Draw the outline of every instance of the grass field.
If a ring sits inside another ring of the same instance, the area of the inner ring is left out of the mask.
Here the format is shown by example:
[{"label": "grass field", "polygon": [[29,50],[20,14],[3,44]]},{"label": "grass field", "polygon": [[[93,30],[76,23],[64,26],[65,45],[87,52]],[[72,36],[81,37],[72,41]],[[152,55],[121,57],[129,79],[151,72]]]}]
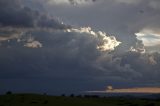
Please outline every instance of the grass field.
[{"label": "grass field", "polygon": [[42,95],[32,94],[9,94],[7,95],[1,95],[0,98],[0,106],[160,106],[160,100],[155,100],[143,99],[139,99],[131,98],[133,99],[125,98],[119,98],[121,97],[113,98],[104,98],[86,97],[71,97],[53,96]]}]

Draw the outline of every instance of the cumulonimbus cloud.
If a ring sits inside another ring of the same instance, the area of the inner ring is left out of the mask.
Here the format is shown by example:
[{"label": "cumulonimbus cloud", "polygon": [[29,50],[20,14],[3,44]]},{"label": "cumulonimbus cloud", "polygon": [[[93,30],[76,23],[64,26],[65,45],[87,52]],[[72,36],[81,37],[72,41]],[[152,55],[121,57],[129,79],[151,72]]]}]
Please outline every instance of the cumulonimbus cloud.
[{"label": "cumulonimbus cloud", "polygon": [[100,32],[102,31],[96,32],[92,31],[90,27],[85,27],[83,28],[77,29],[71,28],[73,29],[68,29],[65,31],[70,32],[85,33],[90,35],[94,38],[97,39],[98,44],[97,45],[97,49],[99,49],[101,51],[114,50],[116,46],[117,47],[121,42],[117,41],[115,37],[113,36],[109,36],[104,32]]},{"label": "cumulonimbus cloud", "polygon": [[[22,75],[35,76],[42,76],[44,75],[54,77],[85,77],[89,78],[107,80],[126,81],[130,82],[139,81],[141,82],[146,81],[159,81],[160,55],[157,53],[147,54],[144,47],[143,42],[137,40],[136,45],[132,46],[131,50],[127,50],[121,54],[118,53],[114,54],[115,48],[119,46],[120,42],[113,36],[111,36],[101,31],[96,32],[89,27],[75,28],[68,25],[63,24],[52,17],[32,10],[33,9],[23,7],[13,8],[15,0],[9,2],[5,0],[1,0],[0,3],[3,1],[5,5],[0,6],[3,10],[0,9],[4,16],[8,15],[12,17],[12,19],[5,18],[0,15],[0,25],[1,23],[0,32],[1,32],[0,39],[0,48],[4,49],[1,51],[0,60],[2,60],[0,63],[0,67],[3,71],[0,76],[4,77],[8,76],[8,73],[15,73],[13,77],[18,77],[19,73],[22,73]],[[17,64],[21,64],[22,67],[17,67]],[[16,20],[18,16],[21,20]],[[9,5],[6,3],[12,4],[13,1],[13,5]],[[27,66],[26,70],[23,68]],[[25,23],[21,22],[24,21]],[[21,71],[24,70],[24,72]]]},{"label": "cumulonimbus cloud", "polygon": [[[36,63],[33,68],[32,64],[28,66],[31,70],[35,68],[39,70],[45,70],[44,72],[48,75],[54,76],[52,69],[56,67],[56,71],[60,70],[64,70],[59,67],[57,67],[61,64],[65,66],[63,67],[69,67],[70,70],[78,70],[80,74],[81,72],[80,70],[84,67],[89,67],[89,71],[85,71],[85,73],[90,73],[90,72],[92,68],[92,63],[98,59],[96,58],[102,55],[102,54],[106,54],[115,49],[120,43],[114,36],[110,36],[106,34],[107,33],[101,31],[97,32],[93,31],[90,27],[76,28],[66,25],[62,24],[62,23],[55,20],[51,17],[44,15],[35,15],[36,13],[39,14],[41,13],[33,11],[29,8],[18,7],[16,11],[13,7],[13,10],[9,10],[11,9],[7,5],[0,8],[6,7],[6,10],[1,12],[6,13],[6,11],[12,11],[14,14],[7,13],[13,17],[9,22],[3,21],[9,19],[5,18],[0,18],[1,27],[0,29],[2,34],[0,40],[1,45],[0,47],[5,49],[3,54],[7,53],[5,51],[11,50],[15,48],[18,49],[17,53],[12,53],[11,55],[19,55],[20,58],[25,58],[26,56],[31,59],[38,56],[38,61],[40,62],[33,62]],[[15,17],[17,17],[18,15],[21,20],[28,22],[25,24],[24,22],[23,24],[18,21]],[[15,67],[13,64],[13,71],[16,72],[21,67]],[[60,61],[59,65],[57,62],[55,63],[58,65],[54,65],[50,66],[50,64],[54,62],[53,61]],[[17,10],[21,12],[24,12],[24,16],[23,18],[21,14],[17,13]],[[36,51],[42,51],[38,53],[32,49],[25,49],[28,48],[37,48]],[[63,76],[63,74],[62,73],[58,73],[54,75],[57,76]],[[73,63],[76,63],[77,67],[78,68],[74,69]],[[25,50],[33,51],[35,52],[27,52],[25,53],[20,51],[27,51]],[[11,60],[11,64],[15,59],[14,56],[13,56]],[[50,59],[44,59],[44,58],[46,54]],[[10,71],[6,68],[3,69],[7,72],[9,72]],[[26,65],[24,61],[21,66]],[[71,71],[69,76],[73,74]],[[58,57],[58,60],[53,59]],[[45,63],[44,62],[49,63],[45,65],[44,66]],[[83,76],[87,76],[90,74],[87,74]],[[40,54],[45,54],[44,56]],[[29,18],[24,18],[24,17],[28,17]],[[7,52],[10,53],[12,52]],[[24,72],[25,74],[25,69]],[[51,71],[52,73],[49,72]]]}]

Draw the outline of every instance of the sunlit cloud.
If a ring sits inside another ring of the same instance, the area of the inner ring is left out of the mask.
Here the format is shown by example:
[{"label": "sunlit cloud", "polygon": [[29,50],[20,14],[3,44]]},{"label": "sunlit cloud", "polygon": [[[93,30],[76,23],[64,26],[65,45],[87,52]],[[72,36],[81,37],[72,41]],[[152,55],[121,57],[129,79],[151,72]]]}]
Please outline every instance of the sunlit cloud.
[{"label": "sunlit cloud", "polygon": [[17,39],[22,36],[23,32],[24,31],[4,31],[0,29],[1,34],[0,38],[0,42],[8,41],[12,39]]},{"label": "sunlit cloud", "polygon": [[137,36],[137,39],[142,40],[145,46],[155,46],[160,44],[160,33],[157,31],[149,29],[144,29],[139,32],[134,34]]},{"label": "sunlit cloud", "polygon": [[98,43],[97,44],[97,49],[101,51],[103,51],[114,50],[116,46],[117,47],[121,42],[119,40],[118,42],[114,36],[110,36],[108,35],[104,32],[100,31],[96,32],[92,31],[93,30],[89,27],[83,27],[78,29],[71,28],[73,29],[68,29],[65,31],[70,32],[85,33],[89,35],[95,39],[96,39]]},{"label": "sunlit cloud", "polygon": [[145,53],[146,52],[145,48],[135,48],[132,46],[129,51],[134,52],[141,53]]},{"label": "sunlit cloud", "polygon": [[41,48],[42,47],[42,43],[41,43],[38,41],[34,40],[33,36],[32,38],[31,36],[29,39],[28,37],[27,43],[23,46],[30,48]]}]

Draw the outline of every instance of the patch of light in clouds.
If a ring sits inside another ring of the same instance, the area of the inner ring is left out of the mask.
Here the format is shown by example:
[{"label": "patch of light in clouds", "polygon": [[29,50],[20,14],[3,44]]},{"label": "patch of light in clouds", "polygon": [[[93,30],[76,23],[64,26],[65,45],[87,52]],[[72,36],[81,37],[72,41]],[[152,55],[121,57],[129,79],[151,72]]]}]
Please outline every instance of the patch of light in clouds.
[{"label": "patch of light in clouds", "polygon": [[117,88],[115,89],[111,86],[108,86],[113,88],[111,89],[107,87],[107,89],[106,90],[98,91],[87,91],[87,93],[144,93],[159,94],[160,92],[160,87],[141,87],[127,88]]},{"label": "patch of light in clouds", "polygon": [[109,36],[104,32],[100,31],[96,32],[92,31],[93,30],[89,27],[83,27],[78,29],[73,28],[71,29],[67,29],[66,32],[70,32],[85,33],[90,35],[94,38],[97,39],[98,42],[97,49],[101,51],[109,51],[107,50],[111,51],[109,50],[114,50],[116,46],[117,47],[121,42],[117,41],[115,37],[113,36]]},{"label": "patch of light in clouds", "polygon": [[140,88],[132,88],[118,89],[106,90],[107,93],[160,93],[160,88],[158,87],[144,87]]},{"label": "patch of light in clouds", "polygon": [[142,40],[145,46],[155,46],[160,44],[160,33],[158,31],[149,29],[144,29],[139,32],[134,34],[137,36],[137,39]]}]

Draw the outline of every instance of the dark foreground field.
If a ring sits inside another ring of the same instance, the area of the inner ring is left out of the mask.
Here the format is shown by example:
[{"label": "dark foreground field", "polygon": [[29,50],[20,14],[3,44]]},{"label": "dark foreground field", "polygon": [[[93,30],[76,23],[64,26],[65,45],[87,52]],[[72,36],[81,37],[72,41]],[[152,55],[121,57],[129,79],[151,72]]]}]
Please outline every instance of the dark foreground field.
[{"label": "dark foreground field", "polygon": [[54,96],[41,95],[33,94],[9,94],[5,95],[1,95],[0,98],[0,106],[160,106],[160,101],[158,100],[141,99],[129,98],[123,98],[119,97],[115,98],[107,98],[89,97],[70,97],[58,96],[60,97]]}]

